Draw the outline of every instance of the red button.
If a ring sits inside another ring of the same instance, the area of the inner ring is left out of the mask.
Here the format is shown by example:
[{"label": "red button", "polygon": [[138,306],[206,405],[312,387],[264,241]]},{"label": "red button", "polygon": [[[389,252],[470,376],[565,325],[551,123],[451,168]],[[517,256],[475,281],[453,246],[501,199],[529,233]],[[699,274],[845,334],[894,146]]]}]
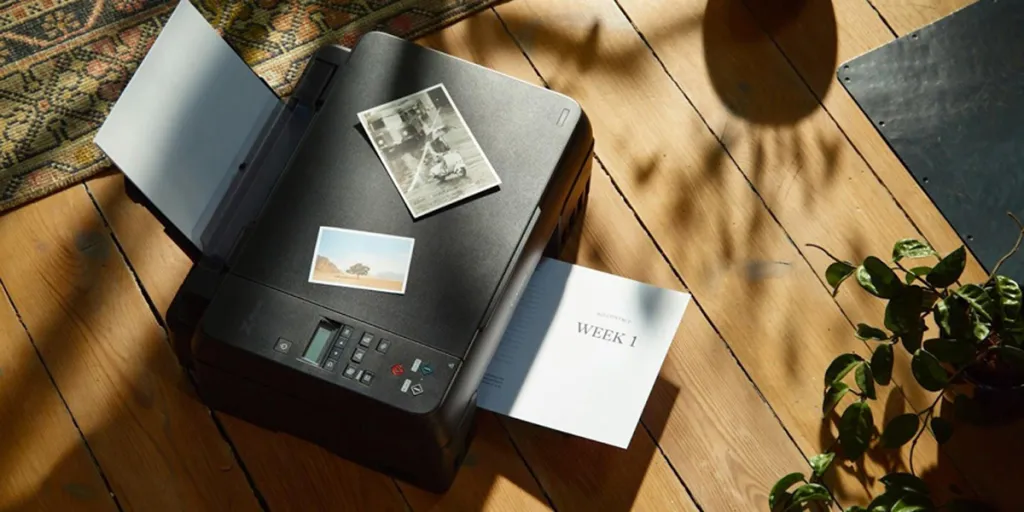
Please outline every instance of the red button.
[{"label": "red button", "polygon": [[402,375],[405,371],[404,368],[401,364],[396,364],[391,367],[391,373],[396,376]]}]

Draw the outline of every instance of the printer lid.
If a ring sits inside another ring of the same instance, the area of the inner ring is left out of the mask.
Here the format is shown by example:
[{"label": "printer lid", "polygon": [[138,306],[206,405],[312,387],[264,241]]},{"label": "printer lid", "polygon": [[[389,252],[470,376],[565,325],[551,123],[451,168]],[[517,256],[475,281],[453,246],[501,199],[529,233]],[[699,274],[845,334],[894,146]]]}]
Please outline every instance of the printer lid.
[{"label": "printer lid", "polygon": [[[582,114],[577,103],[563,95],[382,33],[371,33],[360,39],[326,95],[321,107],[257,221],[228,263],[231,273],[309,301],[459,357],[464,357],[524,239],[530,234],[543,195],[558,168]],[[500,178],[501,186],[415,220],[361,127],[357,113],[428,88],[442,83]],[[324,226],[414,238],[415,243],[404,295],[315,284],[309,280],[319,229]]]},{"label": "printer lid", "polygon": [[173,226],[201,251],[207,250],[202,235],[216,222],[215,214],[246,157],[283,104],[275,94],[238,56],[188,0],[181,0],[93,140]]}]

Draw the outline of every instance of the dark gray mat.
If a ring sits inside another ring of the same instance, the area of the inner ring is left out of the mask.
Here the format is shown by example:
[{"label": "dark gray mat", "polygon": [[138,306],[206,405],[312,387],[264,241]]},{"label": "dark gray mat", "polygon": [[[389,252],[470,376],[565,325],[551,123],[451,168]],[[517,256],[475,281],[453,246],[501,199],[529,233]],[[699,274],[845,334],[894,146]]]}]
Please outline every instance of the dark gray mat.
[{"label": "dark gray mat", "polygon": [[[990,271],[998,259],[1013,246],[1018,228],[1007,215],[1008,210],[1024,220],[1024,214],[1024,88],[1024,0],[982,0],[943,19],[840,66],[838,73],[840,80],[918,182],[982,264]],[[1024,278],[1024,255],[1009,260],[1000,271],[1018,280]]]}]

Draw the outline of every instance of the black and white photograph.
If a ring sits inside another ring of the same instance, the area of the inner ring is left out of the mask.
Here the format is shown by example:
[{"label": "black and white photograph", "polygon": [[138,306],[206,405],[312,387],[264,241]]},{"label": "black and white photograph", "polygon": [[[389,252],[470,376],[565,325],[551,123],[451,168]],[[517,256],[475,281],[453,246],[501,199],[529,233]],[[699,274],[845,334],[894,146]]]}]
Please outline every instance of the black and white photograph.
[{"label": "black and white photograph", "polygon": [[360,122],[414,218],[417,218],[499,185],[501,181],[442,83],[424,90],[359,113]]}]

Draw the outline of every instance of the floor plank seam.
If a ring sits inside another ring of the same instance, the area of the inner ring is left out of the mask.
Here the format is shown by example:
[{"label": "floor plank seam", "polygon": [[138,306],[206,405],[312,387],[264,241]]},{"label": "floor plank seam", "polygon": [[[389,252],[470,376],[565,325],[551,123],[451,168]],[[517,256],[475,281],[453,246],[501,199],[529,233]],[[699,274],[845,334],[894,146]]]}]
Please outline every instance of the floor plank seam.
[{"label": "floor plank seam", "polygon": [[524,47],[501,16],[493,6],[491,10],[497,18],[499,22],[502,26],[506,33],[514,43],[545,88],[552,90],[552,89],[548,81],[544,78]]},{"label": "floor plank seam", "polygon": [[898,39],[899,35],[889,23],[879,9],[875,5],[873,0],[865,0],[893,36],[893,37]]},{"label": "floor plank seam", "polygon": [[399,495],[402,499],[405,505],[405,510],[410,512],[415,510],[411,503],[405,494],[402,490],[400,485],[397,479],[392,477],[390,479],[395,488]]},{"label": "floor plank seam", "polygon": [[[540,72],[525,50],[521,43],[515,36],[505,21],[493,6],[490,9],[501,25],[506,33],[520,51],[526,61],[545,88],[551,89],[550,85]],[[529,462],[525,457],[514,440],[504,421],[499,419],[499,423],[506,434],[512,446],[537,484],[552,510],[557,510],[552,499]]]},{"label": "floor plank seam", "polygon": [[914,230],[923,240],[931,245],[931,243],[926,237],[923,232],[867,159],[860,149],[824,103],[824,98],[817,93],[807,81],[799,69],[774,37],[760,24],[760,19],[745,1],[744,6],[752,17],[758,21],[758,27],[773,44],[778,52],[784,59],[809,92],[817,101],[819,105],[842,135],[852,149],[869,170],[903,214]]},{"label": "floor plank seam", "polygon": [[[697,298],[691,293],[692,300],[755,391],[762,402],[778,423],[798,452],[809,462],[807,455],[803,453],[793,435],[774,409],[750,374]],[[724,152],[739,170],[740,167],[724,143],[711,128],[709,124],[667,68],[643,34],[619,2],[615,0],[616,6],[631,25],[663,70],[696,113],[713,137],[719,142]],[[624,202],[672,272],[685,289],[690,290],[684,279],[669,258],[611,174],[595,152],[594,158],[615,189],[617,193]],[[545,86],[550,89],[550,85],[542,75],[526,51],[497,11],[492,8],[506,32],[513,40],[535,73]],[[667,463],[672,469],[680,483],[698,508],[703,508],[676,470],[669,457],[664,452],[658,440],[652,434],[646,425],[641,422]],[[781,224],[744,173],[740,171],[742,175],[774,220],[781,228]],[[796,245],[792,238],[786,233],[791,244]]]},{"label": "floor plank seam", "polygon": [[524,463],[527,470],[536,483],[539,489],[553,512],[558,510],[554,504],[553,500],[542,484],[539,477],[530,465],[526,461],[526,459],[505,423],[507,420],[500,418],[496,418],[498,422],[505,434],[509,442],[519,457]]},{"label": "floor plank seam", "polygon": [[[83,187],[109,234],[122,260],[133,279],[138,289],[163,332],[165,342],[171,346],[170,332],[154,301],[146,289],[109,221],[87,183],[83,183]],[[208,414],[221,437],[231,452],[254,496],[262,510],[267,511],[269,507],[264,497],[257,487],[254,480],[236,447],[216,413],[202,404]],[[179,365],[180,371],[184,372],[192,386],[195,396],[199,396],[197,383],[192,373]]]},{"label": "floor plank seam", "polygon": [[641,422],[640,424],[647,433],[650,438],[654,441],[654,445],[663,458],[674,475],[680,483],[690,499],[699,512],[704,512],[705,508],[700,502],[684,480],[668,455],[664,451],[664,450],[651,430],[645,423]]},{"label": "floor plank seam", "polygon": [[0,279],[0,286],[19,323],[22,327],[35,353],[58,397],[79,436],[80,441],[88,454],[91,462],[99,475],[109,495],[118,511],[124,510],[121,504],[86,437],[51,372],[23,318],[5,284]]},{"label": "floor plank seam", "polygon": [[[609,180],[613,186],[622,201],[633,214],[638,223],[683,287],[688,289],[685,284],[681,276],[672,265],[661,246],[657,242],[647,227],[643,222],[620,188],[595,152],[593,157]],[[664,451],[660,444],[659,439],[655,437],[647,425],[641,419],[640,423],[667,464],[670,468],[684,490],[698,509],[703,511],[703,507],[689,487],[682,478],[669,457]],[[549,82],[542,75],[520,42],[515,36],[499,13],[493,8],[491,8],[497,18],[506,32],[515,44],[538,78],[546,88],[551,89]],[[771,408],[756,385],[739,362],[732,350],[727,344],[725,344],[737,365],[744,371],[744,373],[755,389],[758,395],[770,410]],[[696,297],[692,297],[694,302],[718,336],[724,341],[717,329],[711,322],[703,308],[697,302]],[[532,475],[534,471],[526,464]],[[772,413],[779,421],[778,417],[772,409]],[[541,486],[542,491],[547,495]],[[791,440],[793,436],[789,436]],[[549,504],[551,501],[549,497]]]},{"label": "floor plank seam", "polygon": [[99,216],[110,237],[144,299],[149,309],[160,327],[167,333],[167,327],[165,322],[155,303],[149,295],[134,267],[130,261],[125,250],[116,235],[113,228],[92,192],[87,182],[82,184],[88,196]]},{"label": "floor plank seam", "polygon": [[[758,27],[772,43],[787,63],[835,126],[878,183],[886,192],[920,238],[925,242],[932,245],[920,227],[914,220],[881,177],[833,114],[824,103],[824,99],[812,88],[795,64],[778,42],[760,23],[760,19],[744,0],[744,6],[753,19],[758,20]],[[976,488],[966,476],[966,474],[954,460],[940,448],[939,452],[955,469],[970,486],[972,491],[977,492]],[[851,327],[855,329],[855,324],[835,297],[831,298]],[[917,410],[898,382],[893,382],[906,403],[912,410]],[[875,7],[870,0],[864,0],[869,3],[879,17],[896,37],[895,33]],[[825,281],[815,273],[823,287],[831,296],[831,291]],[[810,265],[802,249],[798,245],[797,250],[805,260]],[[863,342],[864,346],[870,350],[870,346],[867,342]]]},{"label": "floor plank seam", "polygon": [[[694,111],[704,124],[707,129],[718,142],[729,159],[744,178],[751,189],[758,198],[763,206],[776,224],[784,234],[789,242],[796,250],[807,266],[812,272],[832,299],[834,303],[848,323],[853,329],[854,325],[852,320],[845,311],[834,296],[831,296],[831,292],[828,291],[826,284],[818,273],[814,271],[814,267],[791,235],[778,218],[774,211],[769,206],[764,198],[756,188],[747,175],[743,170],[742,166],[740,166],[725,143],[713,129],[704,116],[699,110],[682,87],[669,70],[664,62],[654,49],[647,38],[634,22],[620,2],[620,0],[614,0],[619,9],[633,27],[652,55],[659,64],[665,74],[666,74],[686,100]],[[761,392],[759,388],[748,373],[746,369],[739,361],[739,360],[728,343],[721,335],[718,331],[717,327],[708,316],[708,320],[712,327],[719,335],[736,361],[737,363],[751,381],[758,393],[777,419],[791,441],[796,445],[797,449],[803,452],[786,426],[775,412],[774,409]],[[899,384],[894,381],[897,390],[903,397],[905,402],[913,408],[913,406]],[[903,211],[904,215],[909,217],[907,213],[900,204],[896,201],[897,206]],[[784,52],[780,51],[792,67],[792,63]],[[675,268],[670,261],[670,265],[675,273],[681,278]],[[825,109],[828,114],[835,124],[836,120],[832,117],[831,112],[829,112]],[[920,233],[920,231],[914,222],[910,221],[916,230]],[[872,168],[872,172],[879,181],[880,179]],[[959,468],[954,463],[954,467],[962,474]],[[656,239],[648,233],[654,241],[657,246]],[[803,76],[798,73],[802,82],[804,80]],[[695,296],[694,301],[700,307]],[[633,214],[637,215],[635,209]],[[817,94],[813,96],[817,99]],[[970,483],[968,479],[964,481]],[[773,44],[776,42],[772,39]],[[892,196],[891,191],[888,193]],[[862,343],[867,346],[866,342]],[[703,312],[703,308],[699,309]],[[746,4],[743,5],[746,9]],[[632,205],[629,206],[632,210]],[[644,224],[644,229],[647,229]],[[662,257],[665,257],[664,252]],[[806,459],[807,454],[804,454]],[[832,497],[835,501],[835,496]],[[846,135],[844,131],[844,138]],[[643,225],[642,221],[639,222]],[[836,500],[836,501],[838,505],[838,500]],[[622,193],[620,189],[620,194]],[[605,171],[607,173],[606,168]],[[617,184],[616,187],[618,189]]]},{"label": "floor plank seam", "polygon": [[[719,144],[724,153],[743,178],[773,220],[786,237],[789,242],[802,257],[799,247],[761,195],[737,161],[725,143],[714,130],[689,96],[668,69],[647,38],[635,23],[621,4],[619,0],[614,0],[616,5],[646,46],[651,54],[671,81],[690,106],[712,136]],[[751,383],[761,399],[767,406],[795,446],[803,454],[794,437],[761,391],[754,380],[710,317],[694,295],[693,300],[727,349],[737,364]],[[634,214],[678,279],[686,287],[685,281],[654,237],[616,183],[612,180],[614,186]],[[805,263],[814,271],[808,260],[803,258]],[[602,163],[602,168],[606,174],[610,174]]]},{"label": "floor plank seam", "polygon": [[[800,448],[794,437],[765,396],[755,381],[711,318],[696,296],[690,291],[692,301],[730,355],[733,361],[742,372],[762,402],[779,424],[796,449],[805,459],[809,460]],[[594,154],[601,169],[608,177],[619,196],[630,210],[641,227],[683,288],[689,292],[689,288],[681,274],[672,263],[663,249],[613,178],[601,160]],[[663,451],[658,439],[654,438],[648,430],[654,442],[674,471],[675,469],[670,460]],[[693,496],[685,482],[680,478],[682,485],[691,496],[696,506],[702,509],[700,502]]]}]

